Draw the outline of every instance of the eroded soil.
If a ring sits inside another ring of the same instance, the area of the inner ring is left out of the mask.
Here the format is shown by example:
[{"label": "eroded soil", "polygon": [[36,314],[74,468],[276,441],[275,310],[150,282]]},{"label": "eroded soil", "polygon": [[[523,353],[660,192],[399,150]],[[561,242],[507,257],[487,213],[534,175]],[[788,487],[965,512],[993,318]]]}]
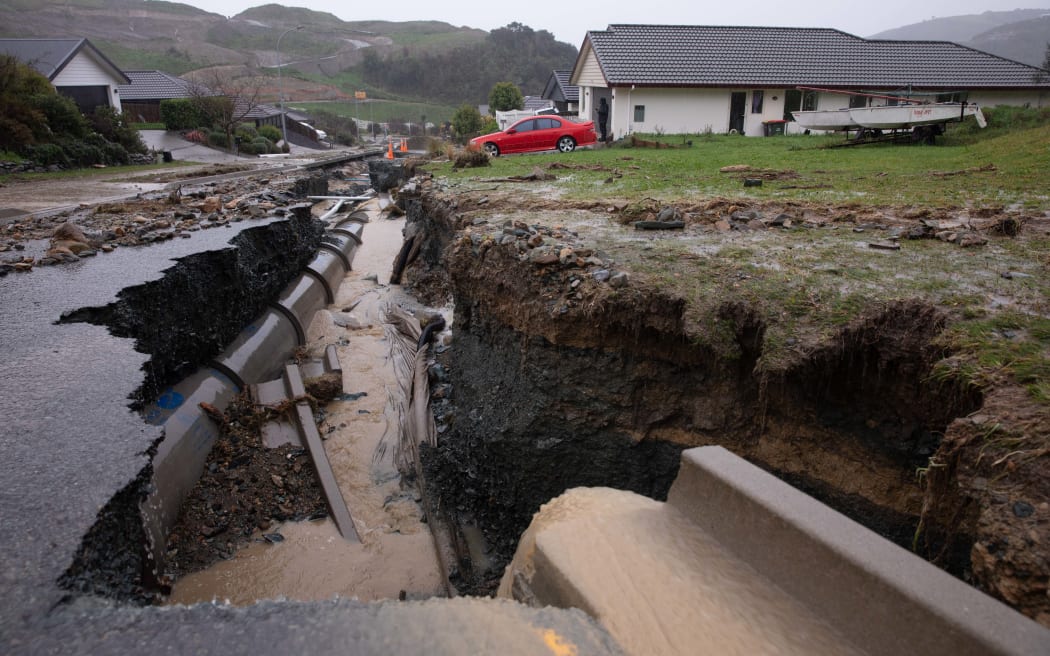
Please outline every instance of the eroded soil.
[{"label": "eroded soil", "polygon": [[[427,455],[431,477],[446,506],[466,524],[478,523],[493,551],[497,576],[537,506],[570,486],[607,484],[661,498],[674,476],[677,448],[719,443],[1045,624],[1050,625],[1050,448],[1050,410],[1006,366],[978,379],[958,375],[973,356],[953,334],[968,321],[1009,312],[1046,314],[1047,260],[1037,247],[1050,233],[1048,217],[1007,208],[925,209],[710,199],[690,203],[565,201],[539,177],[517,182],[480,179],[448,189],[420,179],[400,192],[409,217],[406,238],[419,240],[405,282],[431,303],[450,297],[456,306],[456,341],[449,358],[455,410],[439,410],[440,447]],[[1041,341],[1037,334],[992,328],[992,339]],[[482,573],[465,587],[490,590],[493,578]],[[666,230],[636,230],[636,220],[665,224]]]},{"label": "eroded soil", "polygon": [[204,568],[219,560],[230,558],[237,548],[253,540],[282,541],[283,537],[271,528],[284,522],[323,518],[328,514],[325,499],[309,455],[304,448],[285,445],[271,449],[262,447],[260,427],[270,414],[256,409],[248,395],[241,395],[221,414],[211,418],[221,424],[221,433],[210,453],[202,477],[183,505],[179,520],[169,536],[165,561],[168,577],[173,579]]}]

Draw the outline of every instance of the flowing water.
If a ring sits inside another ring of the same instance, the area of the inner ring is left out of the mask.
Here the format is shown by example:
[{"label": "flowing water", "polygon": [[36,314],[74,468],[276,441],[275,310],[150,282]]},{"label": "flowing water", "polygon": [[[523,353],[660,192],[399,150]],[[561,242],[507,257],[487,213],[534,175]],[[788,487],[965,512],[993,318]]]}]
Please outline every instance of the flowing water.
[{"label": "flowing water", "polygon": [[393,448],[397,437],[399,405],[403,405],[381,314],[387,304],[407,301],[398,287],[389,286],[390,268],[401,244],[402,220],[388,220],[373,212],[353,261],[353,270],[342,282],[333,305],[317,313],[308,333],[310,354],[319,355],[328,344],[337,344],[346,395],[325,405],[325,418],[319,428],[326,441],[326,450],[362,541],[358,545],[342,539],[331,520],[285,524],[268,530],[281,533],[285,540],[272,544],[261,539],[238,551],[232,559],[183,577],[175,584],[169,603],[186,604],[216,600],[242,605],[280,597],[301,600],[327,599],[336,596],[372,600],[393,598],[416,599],[447,595],[431,537],[413,487],[404,487],[393,463]]}]

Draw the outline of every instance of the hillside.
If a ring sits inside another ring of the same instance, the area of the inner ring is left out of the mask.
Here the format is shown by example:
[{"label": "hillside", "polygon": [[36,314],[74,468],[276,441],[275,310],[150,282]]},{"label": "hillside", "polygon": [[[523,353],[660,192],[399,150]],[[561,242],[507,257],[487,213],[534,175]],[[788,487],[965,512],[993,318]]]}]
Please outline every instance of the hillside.
[{"label": "hillside", "polygon": [[360,62],[363,49],[373,48],[381,54],[394,50],[416,53],[438,52],[459,46],[483,42],[487,32],[432,21],[422,22],[388,23],[371,21],[357,23],[343,21],[328,13],[271,4],[250,9],[230,18],[178,3],[153,0],[44,0],[37,2],[10,0],[0,4],[0,37],[88,37],[123,68],[159,68],[178,74],[204,67],[223,64],[241,64],[257,67],[274,67],[277,63],[276,41],[288,26],[303,25],[303,30],[290,32],[281,41],[282,60],[291,60],[302,72],[332,74]]},{"label": "hillside", "polygon": [[548,31],[535,31],[518,22],[490,32],[436,21],[343,21],[329,13],[275,4],[256,6],[230,18],[178,3],[154,0],[6,0],[0,7],[0,37],[87,37],[118,65],[126,69],[158,68],[177,75],[221,67],[222,75],[260,79],[266,100],[276,98],[275,85],[262,78],[275,76],[277,65],[282,64],[285,94],[290,100],[323,100],[347,97],[358,89],[366,89],[370,97],[437,102],[452,106],[484,102],[493,83],[513,78],[526,94],[540,94],[552,70],[571,66],[576,56],[576,47],[556,41]]},{"label": "hillside", "polygon": [[910,40],[941,40],[954,42],[1038,67],[1042,64],[1050,36],[1050,8],[1044,9],[1020,9],[1009,11],[989,11],[978,14],[936,18],[873,34],[870,38]]},{"label": "hillside", "polygon": [[1050,10],[1045,16],[1000,26],[977,35],[968,45],[1004,57],[1036,66],[1043,66],[1047,46],[1050,42]]}]

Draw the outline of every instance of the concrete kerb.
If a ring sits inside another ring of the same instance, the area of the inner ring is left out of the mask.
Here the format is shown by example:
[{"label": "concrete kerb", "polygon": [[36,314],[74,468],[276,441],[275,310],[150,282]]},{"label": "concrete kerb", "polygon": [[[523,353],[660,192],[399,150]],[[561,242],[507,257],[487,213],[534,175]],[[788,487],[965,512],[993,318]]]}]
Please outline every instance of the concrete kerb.
[{"label": "concrete kerb", "polygon": [[857,654],[1030,655],[1047,653],[1050,631],[722,448],[712,446],[683,451],[681,467],[665,504],[628,492],[599,488],[575,488],[548,502],[536,514],[502,580],[499,595],[537,606],[578,607],[594,617],[632,654],[727,653]]},{"label": "concrete kerb", "polygon": [[720,447],[705,447],[684,451],[680,470],[667,501],[748,564],[826,619],[859,646],[877,654],[1046,654],[1050,641],[1049,630]]}]

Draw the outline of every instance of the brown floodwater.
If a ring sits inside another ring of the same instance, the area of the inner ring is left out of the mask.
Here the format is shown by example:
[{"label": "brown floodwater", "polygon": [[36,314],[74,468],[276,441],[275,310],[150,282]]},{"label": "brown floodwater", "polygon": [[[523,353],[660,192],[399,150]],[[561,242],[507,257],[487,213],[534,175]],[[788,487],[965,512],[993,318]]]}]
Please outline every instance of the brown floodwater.
[{"label": "brown floodwater", "polygon": [[281,534],[285,540],[272,544],[260,539],[238,550],[233,558],[177,580],[168,603],[189,604],[215,600],[243,606],[261,599],[323,600],[337,596],[365,601],[396,598],[417,599],[447,595],[446,584],[441,575],[432,538],[413,487],[403,487],[392,457],[397,435],[400,409],[404,406],[388,339],[382,321],[382,309],[388,304],[406,300],[399,287],[388,286],[392,263],[402,243],[403,219],[391,220],[380,214],[377,200],[368,203],[372,221],[364,227],[363,242],[355,254],[352,271],[341,284],[334,304],[318,312],[308,331],[308,347],[311,355],[320,356],[327,344],[336,344],[347,396],[327,403],[324,422],[319,426],[336,477],[361,539],[360,545],[344,540],[331,520],[289,523],[267,529]]}]

